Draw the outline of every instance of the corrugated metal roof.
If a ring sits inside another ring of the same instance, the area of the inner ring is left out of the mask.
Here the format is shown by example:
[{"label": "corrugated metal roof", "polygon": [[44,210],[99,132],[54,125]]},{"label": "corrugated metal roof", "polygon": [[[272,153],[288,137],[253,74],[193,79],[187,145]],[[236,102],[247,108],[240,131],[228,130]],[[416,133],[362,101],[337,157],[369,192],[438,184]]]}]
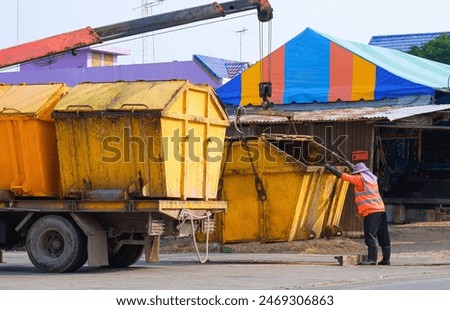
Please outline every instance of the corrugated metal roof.
[{"label": "corrugated metal roof", "polygon": [[[370,120],[387,120],[392,121],[413,116],[450,109],[450,104],[434,105],[423,106],[403,107],[388,106],[380,107],[369,107],[347,108],[328,110],[296,111],[291,111],[287,112],[281,111],[271,111],[269,112],[261,110],[252,112],[248,111],[240,117],[241,124],[272,124],[276,123],[305,122],[338,122],[347,121]],[[229,118],[234,122],[235,115]]]},{"label": "corrugated metal roof", "polygon": [[414,45],[420,47],[424,44],[436,38],[443,33],[447,33],[450,37],[450,32],[434,32],[432,33],[425,33],[407,34],[387,35],[373,36],[368,44],[371,45],[376,46],[398,50],[404,52],[409,52]]},{"label": "corrugated metal roof", "polygon": [[226,62],[225,65],[225,67],[228,73],[228,78],[232,78],[241,73],[246,69],[250,66],[249,65],[248,63],[236,62]]},{"label": "corrugated metal roof", "polygon": [[441,105],[435,105],[419,106],[399,108],[382,112],[378,114],[372,115],[375,118],[381,117],[386,118],[390,121],[393,121],[417,115],[420,115],[450,109],[450,104],[445,104]]}]

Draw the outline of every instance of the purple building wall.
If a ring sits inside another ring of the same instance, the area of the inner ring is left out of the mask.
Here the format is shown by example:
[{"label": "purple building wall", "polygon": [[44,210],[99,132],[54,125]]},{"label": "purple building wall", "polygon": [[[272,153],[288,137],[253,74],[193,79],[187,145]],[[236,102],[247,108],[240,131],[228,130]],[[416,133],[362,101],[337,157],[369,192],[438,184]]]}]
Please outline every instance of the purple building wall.
[{"label": "purple building wall", "polygon": [[72,68],[84,68],[88,67],[88,58],[92,52],[87,49],[79,50],[75,56],[70,53],[61,54],[47,57],[30,62],[22,64],[20,64],[20,71],[22,72],[26,71],[47,70],[61,69]]},{"label": "purple building wall", "polygon": [[146,64],[128,65],[81,68],[67,68],[47,70],[27,70],[20,72],[8,72],[0,73],[0,83],[11,84],[17,84],[21,83],[32,84],[43,84],[57,82],[66,84],[72,87],[83,82],[112,82],[120,80],[126,81],[143,80],[160,80],[185,79],[195,84],[208,84],[214,88],[221,86],[198,65],[193,61],[175,61],[166,63]]},{"label": "purple building wall", "polygon": [[20,64],[20,71],[50,70],[57,69],[80,68],[93,67],[92,62],[93,53],[100,55],[103,59],[106,55],[112,57],[113,66],[117,64],[118,56],[129,55],[130,51],[127,49],[105,46],[101,47],[90,47],[77,49],[74,53],[70,52],[47,57],[22,64]]}]

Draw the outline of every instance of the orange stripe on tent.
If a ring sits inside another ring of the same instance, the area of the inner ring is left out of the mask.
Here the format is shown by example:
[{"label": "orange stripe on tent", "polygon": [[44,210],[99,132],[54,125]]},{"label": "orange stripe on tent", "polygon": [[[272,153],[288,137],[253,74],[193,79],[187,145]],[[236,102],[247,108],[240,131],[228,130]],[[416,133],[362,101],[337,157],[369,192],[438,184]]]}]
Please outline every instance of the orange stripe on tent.
[{"label": "orange stripe on tent", "polygon": [[[269,64],[269,55],[263,59],[263,81],[268,81],[272,82],[272,96],[269,101],[279,104],[283,104],[283,96],[285,84],[284,74],[285,58],[285,45],[276,50],[271,54],[270,59],[271,64]],[[270,71],[270,76],[268,75]]]},{"label": "orange stripe on tent", "polygon": [[243,72],[241,82],[242,89],[241,94],[241,105],[245,106],[250,104],[255,105],[261,105],[262,100],[259,96],[259,84],[261,81],[261,73],[262,75],[262,81],[267,82],[272,82],[272,96],[270,100],[275,103],[279,104],[283,104],[284,82],[284,71],[285,59],[284,54],[285,48],[282,46],[271,54],[270,65],[269,62],[269,56],[266,56],[263,60],[258,62],[250,68]]},{"label": "orange stripe on tent", "polygon": [[347,50],[336,44],[331,41],[330,52],[330,84],[328,97],[328,101],[333,102],[339,99],[345,101],[351,100],[352,96],[353,68],[353,54]]},{"label": "orange stripe on tent", "polygon": [[374,100],[374,93],[376,81],[376,66],[362,58],[354,54],[353,57],[353,78],[352,97],[352,101],[367,100]]}]

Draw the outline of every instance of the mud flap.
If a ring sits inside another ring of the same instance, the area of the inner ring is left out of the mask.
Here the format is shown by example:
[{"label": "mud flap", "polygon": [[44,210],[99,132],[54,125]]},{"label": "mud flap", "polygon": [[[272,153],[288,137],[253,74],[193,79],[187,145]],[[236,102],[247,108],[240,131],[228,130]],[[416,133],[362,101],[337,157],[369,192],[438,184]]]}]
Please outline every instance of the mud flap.
[{"label": "mud flap", "polygon": [[95,218],[88,214],[81,214],[71,213],[72,217],[79,226],[88,239],[88,265],[94,267],[109,266],[108,257],[107,236],[106,232],[100,224]]}]

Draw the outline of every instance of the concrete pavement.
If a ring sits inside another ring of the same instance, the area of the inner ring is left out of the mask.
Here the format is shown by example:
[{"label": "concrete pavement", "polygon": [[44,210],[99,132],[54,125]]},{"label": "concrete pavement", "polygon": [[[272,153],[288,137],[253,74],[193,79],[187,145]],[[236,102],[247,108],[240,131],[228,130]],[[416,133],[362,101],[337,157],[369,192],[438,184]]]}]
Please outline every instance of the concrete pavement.
[{"label": "concrete pavement", "polygon": [[448,250],[431,254],[427,252],[413,253],[397,253],[392,256],[392,266],[340,266],[334,255],[284,254],[253,254],[211,253],[207,264],[199,264],[196,254],[162,254],[160,263],[146,264],[142,259],[135,265],[125,269],[92,268],[85,266],[75,273],[67,274],[47,274],[39,272],[29,261],[26,252],[4,252],[5,263],[0,265],[0,289],[114,289],[118,290],[133,289],[167,290],[176,289],[199,289],[203,290],[256,289],[260,290],[287,289],[384,289],[389,287],[421,289],[428,289],[427,285],[435,289],[450,289],[450,259]]}]

